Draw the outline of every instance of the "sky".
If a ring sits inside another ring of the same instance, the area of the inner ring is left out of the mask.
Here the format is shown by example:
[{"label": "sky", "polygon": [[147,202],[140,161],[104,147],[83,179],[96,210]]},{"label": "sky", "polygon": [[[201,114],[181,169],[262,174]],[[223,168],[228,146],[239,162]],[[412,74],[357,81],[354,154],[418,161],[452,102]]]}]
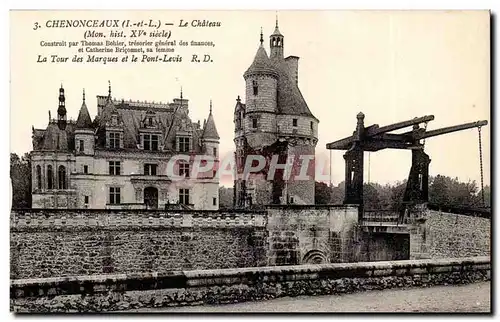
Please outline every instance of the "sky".
[{"label": "sky", "polygon": [[[59,85],[64,84],[68,117],[76,120],[81,103],[82,89],[86,90],[86,100],[92,119],[97,113],[96,95],[107,95],[108,81],[112,83],[112,95],[118,99],[164,102],[179,96],[182,85],[184,98],[189,99],[190,115],[193,121],[202,120],[208,116],[210,100],[221,141],[220,146],[221,155],[230,154],[234,149],[233,111],[238,94],[245,101],[243,73],[251,63],[258,47],[261,26],[264,34],[266,50],[269,54],[268,36],[274,31],[276,12],[272,11],[89,11],[29,12],[11,12],[11,72],[10,151],[20,154],[31,151],[31,128],[46,128],[49,109],[56,116]],[[326,151],[326,144],[350,135],[355,130],[357,112],[365,113],[365,127],[376,123],[381,126],[426,115],[435,115],[435,120],[429,123],[428,130],[480,120],[490,120],[490,76],[489,13],[484,11],[279,11],[279,30],[284,35],[285,55],[299,56],[299,87],[311,111],[320,120],[316,156],[328,172],[331,164],[331,183],[337,184],[344,179],[343,151]],[[38,55],[58,54],[71,57],[75,52],[74,48],[39,47],[40,41],[82,40],[83,29],[74,28],[44,28],[33,30],[34,22],[42,23],[53,19],[149,19],[175,22],[171,39],[191,41],[214,41],[214,48],[176,48],[187,58],[181,63],[54,64],[37,62]],[[457,177],[463,181],[480,179],[477,129],[427,139],[425,150],[431,157],[430,174]],[[384,184],[406,179],[411,165],[411,152],[390,150],[367,154],[365,158],[365,181],[378,182]],[[490,124],[482,132],[484,174],[485,184],[490,184]],[[177,28],[180,19],[187,21],[197,19],[221,22],[221,28]],[[213,64],[191,64],[188,56],[193,53],[210,53]]]}]

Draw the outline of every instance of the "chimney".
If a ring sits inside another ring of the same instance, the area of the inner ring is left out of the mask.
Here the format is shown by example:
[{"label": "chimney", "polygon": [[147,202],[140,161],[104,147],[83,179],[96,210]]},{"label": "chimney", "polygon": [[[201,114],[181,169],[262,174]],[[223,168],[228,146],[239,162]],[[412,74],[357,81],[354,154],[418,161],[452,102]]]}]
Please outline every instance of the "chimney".
[{"label": "chimney", "polygon": [[290,74],[293,79],[295,79],[295,82],[298,86],[298,65],[299,57],[295,56],[289,56],[285,58],[285,61],[288,67]]}]

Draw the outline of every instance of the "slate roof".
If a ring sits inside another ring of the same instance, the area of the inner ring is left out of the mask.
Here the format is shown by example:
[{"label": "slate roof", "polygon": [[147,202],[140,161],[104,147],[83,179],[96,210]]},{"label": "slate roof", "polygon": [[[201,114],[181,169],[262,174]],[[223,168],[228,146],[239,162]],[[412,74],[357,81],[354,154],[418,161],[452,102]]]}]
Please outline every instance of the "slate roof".
[{"label": "slate roof", "polygon": [[212,113],[211,111],[204,127],[204,128],[202,137],[206,139],[220,139],[219,135],[218,134]]},{"label": "slate roof", "polygon": [[85,102],[84,100],[80,109],[78,117],[76,123],[76,128],[84,129],[85,128],[92,128],[93,126],[91,118]]},{"label": "slate roof", "polygon": [[[84,102],[80,109],[77,121],[68,121],[65,130],[59,130],[56,120],[51,120],[46,129],[33,129],[33,150],[57,150],[70,152],[74,150],[74,128],[90,128],[96,131],[97,138],[96,148],[105,148],[105,131],[106,123],[111,121],[113,114],[118,114],[119,127],[123,129],[123,147],[127,150],[138,150],[139,136],[142,121],[146,114],[154,113],[158,121],[158,132],[160,136],[160,145],[164,145],[166,149],[175,150],[176,146],[175,138],[178,131],[187,132],[191,134],[194,152],[201,152],[201,146],[197,145],[202,136],[204,129],[200,128],[198,123],[193,123],[188,115],[187,103],[181,106],[178,99],[171,103],[166,104],[144,103],[128,101],[118,101],[110,99],[106,96],[98,96],[98,114],[92,122],[87,106]],[[205,128],[206,135],[214,138],[218,137],[213,116],[209,115],[209,123]]]},{"label": "slate roof", "polygon": [[265,49],[261,44],[258,49],[256,53],[255,57],[252,63],[249,67],[244,74],[244,77],[254,74],[269,73],[277,76],[276,71]]},{"label": "slate roof", "polygon": [[281,57],[276,57],[271,60],[274,68],[278,74],[278,90],[277,105],[278,113],[283,114],[308,116],[314,118],[317,120],[310,110],[296,82],[290,73],[286,61]]}]

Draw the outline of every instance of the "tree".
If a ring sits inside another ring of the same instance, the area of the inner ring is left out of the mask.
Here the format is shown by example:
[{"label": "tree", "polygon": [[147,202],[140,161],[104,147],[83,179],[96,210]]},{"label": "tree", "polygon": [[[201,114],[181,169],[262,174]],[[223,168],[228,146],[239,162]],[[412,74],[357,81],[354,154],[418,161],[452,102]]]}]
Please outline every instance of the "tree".
[{"label": "tree", "polygon": [[332,185],[330,188],[331,189],[331,193],[330,204],[343,204],[345,193],[345,184],[343,180],[342,183],[341,181],[337,187],[336,185],[336,187]]},{"label": "tree", "polygon": [[31,164],[29,154],[25,154],[21,159],[16,153],[10,153],[10,174],[12,190],[12,208],[31,208]]},{"label": "tree", "polygon": [[364,184],[363,187],[363,200],[365,209],[382,209],[381,200],[378,189],[380,185],[372,183],[368,184]]},{"label": "tree", "polygon": [[480,192],[475,181],[461,182],[456,178],[453,179],[447,176],[437,175],[436,177],[432,178],[429,187],[429,201],[434,204],[441,205],[465,207],[480,207],[482,203],[480,195]]},{"label": "tree", "polygon": [[220,187],[219,188],[219,208],[222,209],[226,209],[233,208],[233,188],[229,188],[222,186]]},{"label": "tree", "polygon": [[316,181],[315,184],[315,204],[329,204],[331,200],[331,190],[329,186],[325,183]]}]

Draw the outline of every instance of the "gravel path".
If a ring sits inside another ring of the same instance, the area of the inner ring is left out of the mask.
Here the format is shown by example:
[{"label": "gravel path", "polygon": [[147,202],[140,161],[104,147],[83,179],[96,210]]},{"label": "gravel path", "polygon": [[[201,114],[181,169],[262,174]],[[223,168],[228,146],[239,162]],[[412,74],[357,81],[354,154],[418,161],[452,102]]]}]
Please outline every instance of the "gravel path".
[{"label": "gravel path", "polygon": [[378,291],[370,291],[345,295],[288,297],[265,301],[239,303],[235,304],[212,306],[172,307],[153,309],[142,309],[135,312],[246,312],[250,313],[255,312],[490,312],[490,281],[457,286],[442,286],[426,288],[397,289]]}]

